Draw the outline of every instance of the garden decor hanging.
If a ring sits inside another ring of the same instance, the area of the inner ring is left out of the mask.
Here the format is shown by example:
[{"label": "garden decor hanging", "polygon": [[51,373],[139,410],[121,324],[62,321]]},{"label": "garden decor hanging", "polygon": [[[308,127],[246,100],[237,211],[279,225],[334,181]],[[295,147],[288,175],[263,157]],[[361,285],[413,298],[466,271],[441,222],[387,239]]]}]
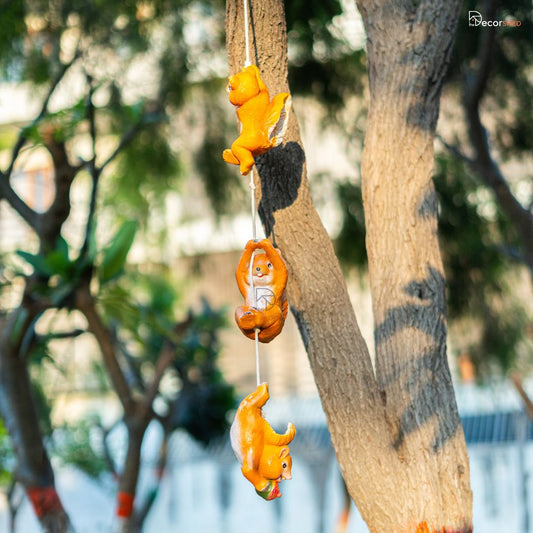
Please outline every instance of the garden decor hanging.
[{"label": "garden decor hanging", "polygon": [[287,269],[279,251],[267,239],[257,240],[256,232],[255,184],[253,174],[254,157],[262,154],[281,143],[287,127],[291,101],[289,93],[280,93],[270,101],[269,92],[261,79],[258,67],[251,64],[248,21],[248,0],[243,0],[244,8],[246,59],[245,65],[241,72],[229,77],[229,100],[236,108],[241,127],[240,134],[231,147],[223,152],[223,157],[226,162],[239,166],[242,175],[250,174],[252,229],[253,237],[246,245],[236,270],[237,284],[245,302],[235,310],[235,319],[240,329],[249,338],[255,340],[255,355],[257,388],[240,403],[230,430],[230,437],[233,450],[241,465],[241,472],[252,484],[260,496],[266,500],[272,500],[281,496],[279,484],[282,479],[291,479],[292,461],[288,445],[294,438],[297,429],[290,422],[284,434],[277,434],[262,416],[262,408],[269,399],[268,384],[260,381],[259,342],[268,343],[281,332],[287,315],[288,305],[285,291],[288,275]]},{"label": "garden decor hanging", "polygon": [[291,104],[291,99],[289,93],[281,93],[277,95],[270,101],[269,93],[260,76],[259,69],[254,65],[250,65],[243,68],[241,72],[229,77],[228,89],[230,102],[237,108],[236,112],[241,125],[240,135],[233,143],[230,149],[224,150],[223,157],[225,161],[232,164],[239,165],[241,174],[245,175],[249,173],[254,164],[254,157],[262,154],[281,143],[288,124],[288,117]]},{"label": "garden decor hanging", "polygon": [[282,496],[278,485],[282,479],[291,479],[291,473],[292,461],[288,445],[293,439],[296,433],[294,425],[289,422],[286,432],[282,434],[277,434],[262,416],[262,408],[269,399],[268,385],[264,383],[257,387],[256,391],[247,396],[240,404],[230,431],[231,444],[235,454],[242,466],[242,473],[252,484],[260,496],[266,500],[271,500]]},{"label": "garden decor hanging", "polygon": [[[236,323],[247,338],[254,339],[254,331],[258,329],[258,341],[268,343],[280,333],[284,324],[288,310],[288,305],[285,291],[288,275],[287,269],[279,251],[272,245],[267,238],[259,241],[253,240],[248,241],[236,270],[236,278],[239,289],[244,299],[244,305],[237,307],[235,314]],[[262,250],[266,253],[253,253],[257,250]]]}]

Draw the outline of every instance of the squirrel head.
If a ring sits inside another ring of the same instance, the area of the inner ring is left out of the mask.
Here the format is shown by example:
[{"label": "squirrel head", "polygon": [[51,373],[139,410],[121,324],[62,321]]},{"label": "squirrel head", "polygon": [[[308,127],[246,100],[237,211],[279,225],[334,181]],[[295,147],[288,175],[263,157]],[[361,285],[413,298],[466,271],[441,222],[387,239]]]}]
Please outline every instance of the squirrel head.
[{"label": "squirrel head", "polygon": [[250,66],[243,68],[242,71],[228,78],[228,85],[229,99],[232,104],[236,106],[240,106],[259,94],[262,90],[266,88],[260,78],[259,71],[255,65],[250,65]]}]

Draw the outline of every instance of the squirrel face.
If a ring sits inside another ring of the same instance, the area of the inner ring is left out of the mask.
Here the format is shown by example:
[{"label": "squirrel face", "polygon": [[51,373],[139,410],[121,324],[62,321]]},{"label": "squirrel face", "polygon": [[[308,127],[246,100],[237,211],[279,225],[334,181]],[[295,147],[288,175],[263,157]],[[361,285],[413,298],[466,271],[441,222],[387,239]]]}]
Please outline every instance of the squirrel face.
[{"label": "squirrel face", "polygon": [[254,285],[260,286],[264,286],[272,284],[273,280],[273,265],[265,254],[259,254],[254,257],[252,272]]},{"label": "squirrel face", "polygon": [[256,77],[254,73],[249,71],[244,70],[228,78],[228,83],[229,101],[236,106],[241,106],[255,96],[259,94],[260,88]]},{"label": "squirrel face", "polygon": [[287,446],[282,447],[270,445],[265,445],[259,468],[265,477],[279,481],[292,479],[291,473],[292,461],[289,450]]}]

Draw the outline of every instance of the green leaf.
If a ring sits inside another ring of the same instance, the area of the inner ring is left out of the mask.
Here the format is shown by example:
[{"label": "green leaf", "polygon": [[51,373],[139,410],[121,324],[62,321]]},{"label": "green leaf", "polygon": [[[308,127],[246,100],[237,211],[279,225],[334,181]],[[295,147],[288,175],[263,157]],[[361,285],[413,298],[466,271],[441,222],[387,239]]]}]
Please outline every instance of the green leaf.
[{"label": "green leaf", "polygon": [[69,258],[69,246],[67,242],[62,235],[59,235],[59,236],[56,242],[56,248],[57,252],[61,254],[68,262]]},{"label": "green leaf", "polygon": [[48,266],[50,270],[53,274],[57,274],[68,277],[72,264],[68,259],[68,255],[66,256],[60,251],[56,249],[50,252],[45,258],[45,262]]},{"label": "green leaf", "polygon": [[100,265],[99,278],[101,283],[106,283],[119,275],[123,270],[126,259],[135,237],[138,227],[137,221],[130,220],[125,222],[119,229],[108,247],[104,249],[102,264]]},{"label": "green leaf", "polygon": [[41,275],[50,276],[54,274],[54,272],[44,257],[38,254],[33,254],[21,250],[17,250],[16,254],[23,259],[33,267],[36,273]]}]

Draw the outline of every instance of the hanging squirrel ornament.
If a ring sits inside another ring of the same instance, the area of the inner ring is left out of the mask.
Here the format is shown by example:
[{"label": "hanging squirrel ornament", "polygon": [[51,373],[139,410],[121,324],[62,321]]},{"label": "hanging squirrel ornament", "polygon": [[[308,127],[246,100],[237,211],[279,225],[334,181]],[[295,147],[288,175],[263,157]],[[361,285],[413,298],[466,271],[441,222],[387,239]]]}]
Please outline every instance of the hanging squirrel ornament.
[{"label": "hanging squirrel ornament", "polygon": [[288,444],[295,438],[296,430],[293,424],[289,422],[286,432],[282,435],[275,432],[262,415],[262,408],[269,399],[268,385],[264,383],[242,401],[238,409],[230,430],[231,445],[237,458],[242,466],[242,473],[254,486],[258,495],[268,501],[282,496],[278,485],[282,479],[291,479],[291,473],[292,461]]},{"label": "hanging squirrel ornament", "polygon": [[240,135],[233,143],[230,149],[223,150],[223,159],[230,164],[239,165],[241,174],[245,175],[249,173],[254,164],[254,157],[262,154],[281,143],[288,125],[288,118],[292,99],[288,93],[280,93],[271,100],[267,88],[261,79],[259,69],[254,65],[249,65],[236,74],[228,78],[229,101],[236,107],[236,113],[241,125]]},{"label": "hanging squirrel ornament", "polygon": [[[252,239],[247,243],[236,270],[236,278],[239,289],[244,299],[244,305],[237,307],[234,318],[244,335],[256,341],[256,355],[258,359],[258,342],[268,343],[281,332],[288,312],[288,305],[285,291],[288,275],[287,269],[279,251],[267,239],[259,240]],[[259,495],[266,500],[272,500],[281,496],[279,484],[282,479],[291,479],[292,461],[288,445],[294,438],[297,429],[290,422],[284,434],[277,434],[262,416],[262,408],[269,399],[268,384],[263,383],[240,403],[230,430],[231,445],[241,465],[242,473],[252,484]],[[279,145],[287,128],[291,99],[288,93],[280,93],[271,100],[267,89],[255,65],[249,65],[233,76],[229,76],[229,100],[236,108],[241,127],[240,134],[231,147],[223,152],[223,159],[229,163],[238,165],[242,176],[250,173],[254,164],[254,158]],[[252,191],[252,213],[254,213],[253,186]],[[256,377],[259,384],[259,369]]]},{"label": "hanging squirrel ornament", "polygon": [[[267,344],[281,332],[288,312],[288,304],[285,290],[288,277],[288,272],[280,252],[266,239],[257,241],[251,240],[247,243],[236,270],[236,278],[239,289],[244,299],[244,305],[237,307],[235,317],[237,324],[246,337],[251,339],[255,338],[255,328],[259,329],[258,340]],[[255,253],[262,249],[265,253]]]}]

